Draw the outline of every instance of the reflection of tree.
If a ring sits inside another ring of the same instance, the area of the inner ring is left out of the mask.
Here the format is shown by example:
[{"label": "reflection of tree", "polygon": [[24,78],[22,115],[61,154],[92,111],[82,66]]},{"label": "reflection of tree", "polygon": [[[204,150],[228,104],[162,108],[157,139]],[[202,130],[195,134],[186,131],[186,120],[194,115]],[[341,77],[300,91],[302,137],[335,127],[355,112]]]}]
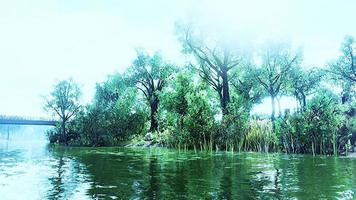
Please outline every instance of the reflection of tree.
[{"label": "reflection of tree", "polygon": [[56,163],[52,167],[55,173],[54,172],[53,176],[48,178],[51,187],[48,191],[47,199],[69,199],[74,193],[76,188],[78,188],[78,184],[82,181],[78,178],[81,173],[80,163],[76,161],[70,160],[67,155],[65,155],[62,149],[50,148],[49,151],[53,154],[51,154],[56,161]]},{"label": "reflection of tree", "polygon": [[176,194],[180,196],[186,195],[187,190],[186,187],[187,183],[186,168],[183,166],[186,166],[182,163],[172,163],[177,165],[177,167],[174,178],[174,181],[172,181],[173,187],[174,189]]},{"label": "reflection of tree", "polygon": [[[353,165],[344,164],[349,160],[300,157],[296,159],[278,157],[269,159],[258,154],[212,156],[187,154],[187,159],[182,162],[177,162],[174,156],[167,154],[158,157],[155,153],[140,152],[133,150],[124,150],[124,154],[120,153],[116,154],[113,150],[103,153],[97,153],[78,151],[70,153],[68,149],[64,152],[59,149],[50,154],[55,158],[54,174],[49,180],[51,187],[47,199],[70,199],[83,179],[78,176],[84,174],[90,176],[91,187],[88,191],[88,196],[93,198],[104,199],[116,197],[120,199],[160,199],[164,198],[177,199],[270,199],[309,198],[340,197],[339,192],[352,191],[353,182],[351,180]],[[86,166],[83,173],[82,163]]]},{"label": "reflection of tree", "polygon": [[231,168],[226,168],[221,170],[223,170],[223,175],[221,179],[220,188],[219,199],[226,199],[228,200],[233,199],[232,194],[232,185],[231,172]]},{"label": "reflection of tree", "polygon": [[147,188],[145,192],[145,196],[149,199],[160,199],[159,196],[160,188],[159,181],[159,172],[160,174],[159,168],[158,170],[159,165],[156,158],[151,158],[153,159],[150,159],[148,172],[149,178],[149,183]]},{"label": "reflection of tree", "polygon": [[62,197],[64,192],[64,189],[63,184],[64,186],[63,179],[63,175],[64,171],[63,167],[65,163],[64,162],[62,153],[61,153],[56,156],[55,156],[57,160],[57,163],[54,167],[56,171],[55,176],[49,178],[49,181],[52,187],[53,187],[48,195],[48,199],[58,199]]},{"label": "reflection of tree", "polygon": [[[337,169],[339,158],[335,157],[326,158],[320,157],[303,157],[298,164],[297,169],[298,187],[300,192],[295,196],[299,199],[307,198],[305,194],[308,194],[308,198],[312,199],[339,198],[346,198],[341,196],[340,195],[344,192],[351,189],[353,185],[344,181],[349,181],[349,176],[345,179],[342,178],[345,177],[345,173],[347,174],[349,169],[350,170],[354,168]],[[345,163],[349,161],[345,159]]]},{"label": "reflection of tree", "polygon": [[274,196],[279,197],[282,195],[280,186],[280,182],[281,170],[277,168],[275,168],[274,181],[274,188],[271,190],[274,191]]},{"label": "reflection of tree", "polygon": [[[187,199],[187,197],[186,197],[188,193],[187,188],[188,181],[190,177],[190,176],[187,175],[188,171],[188,168],[186,167],[186,163],[180,162],[170,162],[165,164],[165,169],[167,169],[167,171],[162,175],[164,176],[162,180],[160,181],[162,181],[169,184],[169,194],[170,198],[175,199]],[[161,188],[162,191],[167,188]]]},{"label": "reflection of tree", "polygon": [[[232,199],[281,199],[280,186],[280,169],[272,170],[268,170],[272,161],[263,157],[257,156],[247,160],[244,155],[242,155],[232,162],[236,163],[232,170],[232,179],[231,185],[233,186],[231,190],[232,192]],[[259,167],[262,165],[262,168]]]},{"label": "reflection of tree", "polygon": [[287,159],[282,159],[282,156],[277,158],[274,162],[275,173],[274,174],[274,186],[273,190],[275,194],[276,197],[283,199],[290,199],[295,198],[295,193],[297,190],[297,182],[298,182],[296,174],[296,170],[297,160],[292,157],[291,157]]}]

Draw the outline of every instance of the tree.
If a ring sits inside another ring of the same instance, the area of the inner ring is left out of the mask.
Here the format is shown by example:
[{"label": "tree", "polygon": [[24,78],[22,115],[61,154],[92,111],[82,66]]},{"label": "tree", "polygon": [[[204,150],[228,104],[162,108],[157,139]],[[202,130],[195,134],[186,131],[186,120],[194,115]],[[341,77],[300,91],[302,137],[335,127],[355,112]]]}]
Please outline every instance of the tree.
[{"label": "tree", "polygon": [[199,144],[201,150],[209,148],[212,150],[213,144],[213,132],[212,130],[214,121],[213,114],[206,91],[199,89],[201,88],[196,88],[196,91],[187,95],[188,107],[187,114],[185,120],[185,127],[191,138],[194,147],[195,149],[195,144]]},{"label": "tree", "polygon": [[338,133],[343,123],[344,119],[342,112],[338,103],[336,95],[331,92],[327,90],[319,92],[310,102],[304,115],[305,121],[303,124],[305,125],[305,132],[311,143],[311,151],[314,155],[316,152],[320,154],[329,154],[333,153],[336,155],[338,151]]},{"label": "tree", "polygon": [[186,72],[180,72],[182,73],[178,73],[174,80],[170,84],[168,88],[167,86],[167,91],[164,91],[161,95],[162,102],[167,111],[171,113],[175,113],[177,114],[179,119],[175,123],[179,125],[177,129],[182,130],[184,126],[184,118],[187,114],[188,110],[188,95],[195,92],[194,89],[194,85],[192,84],[193,80],[191,75]]},{"label": "tree", "polygon": [[80,110],[81,106],[79,102],[81,94],[81,91],[78,85],[71,79],[61,81],[57,84],[55,86],[49,97],[45,98],[46,103],[45,106],[45,110],[53,113],[60,118],[61,133],[63,140],[67,145],[68,139],[66,129],[66,125],[71,118],[77,114]]},{"label": "tree", "polygon": [[94,103],[105,108],[106,109],[110,109],[115,105],[119,98],[126,89],[125,75],[117,73],[116,74],[108,76],[107,80],[105,82],[99,83],[96,84],[96,91],[94,99]]},{"label": "tree", "polygon": [[141,133],[144,127],[144,123],[143,121],[147,118],[143,111],[143,106],[141,102],[137,101],[137,91],[135,88],[129,87],[126,74],[121,74],[117,73],[113,75],[110,75],[106,81],[100,84],[97,84],[94,104],[92,110],[95,114],[95,109],[99,109],[101,113],[102,117],[101,122],[97,122],[109,133],[107,134],[111,136],[118,141],[122,141],[132,135]]},{"label": "tree", "polygon": [[254,104],[259,103],[261,100],[265,95],[264,89],[259,82],[255,80],[257,73],[256,69],[253,65],[248,63],[244,65],[236,71],[236,75],[234,77],[231,81],[233,88],[241,102],[246,111],[249,112]]},{"label": "tree", "polygon": [[342,54],[341,55],[337,60],[332,62],[329,65],[329,69],[326,71],[331,74],[333,79],[340,83],[340,86],[341,84],[343,90],[342,95],[342,103],[345,103],[351,100],[352,95],[352,91],[355,91],[356,79],[356,44],[354,38],[350,36],[346,36],[343,43],[342,44],[340,49]]},{"label": "tree", "polygon": [[275,46],[269,47],[262,53],[262,63],[257,76],[256,77],[257,81],[264,87],[266,91],[269,95],[271,99],[272,107],[271,119],[274,125],[275,117],[275,104],[276,98],[280,93],[282,88],[286,83],[287,73],[290,71],[292,67],[298,65],[300,61],[300,55],[297,53],[293,53],[287,46],[283,45],[279,45]]},{"label": "tree", "polygon": [[162,91],[167,82],[167,79],[172,75],[175,70],[174,66],[170,64],[163,60],[160,54],[156,53],[152,56],[150,56],[146,53],[142,51],[137,51],[137,57],[134,61],[129,73],[130,73],[131,79],[137,88],[139,90],[143,93],[150,107],[150,127],[149,131],[152,132],[156,131],[158,128],[157,113],[159,105],[159,98],[158,93]]},{"label": "tree", "polygon": [[288,153],[312,153],[313,155],[318,154],[336,154],[344,149],[346,141],[350,138],[350,135],[345,136],[341,135],[341,129],[345,121],[345,117],[342,112],[342,108],[338,102],[337,96],[330,91],[325,89],[320,89],[310,100],[303,112],[298,112],[285,116],[284,118],[277,121],[276,132],[280,142],[280,146],[282,150]]},{"label": "tree", "polygon": [[324,73],[320,70],[314,68],[309,70],[303,70],[299,65],[291,70],[288,77],[289,81],[289,86],[287,90],[291,90],[290,91],[297,100],[299,104],[300,107],[300,111],[304,111],[306,107],[306,100],[307,96],[315,92],[316,89],[319,85],[322,77],[323,77]]},{"label": "tree", "polygon": [[345,81],[350,81],[356,83],[356,57],[355,53],[356,45],[354,38],[350,36],[346,36],[343,43],[342,44],[340,49],[342,54],[337,60],[331,63],[329,67],[330,67],[329,72],[335,75],[336,77]]},{"label": "tree", "polygon": [[191,54],[195,57],[197,61],[196,65],[191,64],[199,73],[200,77],[206,81],[218,94],[223,115],[228,114],[228,105],[230,101],[229,80],[230,82],[231,76],[230,71],[240,63],[242,59],[240,55],[235,52],[230,48],[226,45],[216,42],[212,45],[208,45],[208,42],[200,40],[194,35],[194,31],[190,27],[183,29],[182,28],[180,41],[182,41],[184,50],[187,53]]}]

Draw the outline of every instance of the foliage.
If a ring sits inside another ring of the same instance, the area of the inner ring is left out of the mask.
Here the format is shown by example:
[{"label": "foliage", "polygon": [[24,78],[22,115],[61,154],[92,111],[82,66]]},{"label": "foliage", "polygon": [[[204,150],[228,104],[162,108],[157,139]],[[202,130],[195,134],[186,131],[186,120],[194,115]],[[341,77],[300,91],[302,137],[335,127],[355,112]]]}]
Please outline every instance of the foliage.
[{"label": "foliage", "polygon": [[262,99],[266,96],[266,92],[264,91],[264,87],[257,81],[256,80],[256,76],[257,76],[259,72],[256,68],[252,63],[247,62],[243,64],[242,64],[240,68],[234,70],[236,74],[237,75],[234,75],[235,78],[231,80],[232,85],[234,90],[233,90],[232,94],[233,98],[238,99],[242,107],[244,107],[245,111],[245,112],[249,112],[253,106],[254,105],[260,103]]},{"label": "foliage", "polygon": [[271,98],[272,106],[271,120],[273,124],[275,120],[275,100],[279,95],[282,89],[286,84],[287,75],[293,67],[297,66],[300,62],[301,55],[292,51],[287,45],[281,44],[276,45],[268,46],[262,54],[261,58],[262,62],[260,67],[258,68],[258,72],[256,77],[258,82],[262,85]]},{"label": "foliage", "polygon": [[160,128],[161,132],[167,130],[171,135],[167,142],[170,146],[174,146],[180,148],[180,146],[188,145],[189,140],[189,136],[185,129],[185,119],[188,113],[189,106],[188,101],[188,95],[194,93],[195,89],[193,83],[192,77],[189,73],[185,72],[181,72],[177,74],[174,82],[170,82],[169,86],[160,94],[160,98],[162,102],[162,109],[159,110],[159,120]]},{"label": "foliage", "polygon": [[[72,80],[63,81],[56,85],[47,102],[46,108],[59,116],[62,124],[47,133],[50,141],[72,145],[89,146],[104,146],[119,145],[131,141],[142,146],[154,145],[185,149],[240,151],[256,151],[263,152],[280,151],[288,153],[337,154],[349,151],[356,141],[355,121],[355,85],[353,81],[354,43],[349,37],[342,46],[342,56],[328,66],[327,76],[336,81],[343,90],[340,96],[322,88],[325,72],[315,68],[308,70],[301,67],[302,58],[300,53],[292,50],[288,45],[270,46],[262,50],[261,54],[257,59],[244,56],[230,45],[226,46],[208,37],[201,37],[189,27],[180,31],[180,38],[185,52],[194,58],[187,65],[179,68],[169,63],[158,52],[151,55],[142,50],[137,51],[137,56],[127,71],[109,76],[107,80],[96,85],[96,92],[93,101],[84,107],[79,106],[80,89]],[[284,116],[275,117],[275,100],[279,100],[284,95],[294,96],[301,109],[286,112]],[[264,116],[251,117],[250,110],[268,95],[272,101],[271,119],[260,119]]]},{"label": "foliage", "polygon": [[356,45],[354,38],[350,36],[346,36],[343,43],[342,44],[340,49],[342,54],[337,60],[330,63],[329,66],[329,72],[334,75],[333,78],[341,81],[350,82],[356,83],[356,57],[355,53]]},{"label": "foliage", "polygon": [[[140,104],[136,103],[136,93],[134,89],[127,87],[123,87],[124,79],[119,76],[111,76],[106,82],[97,85],[97,92],[93,103],[89,105],[72,120],[68,127],[70,137],[68,142],[73,145],[96,146],[108,146],[117,144],[126,140],[132,135],[137,134],[142,134],[145,129],[146,116]],[[52,142],[56,139],[56,130],[49,132]],[[56,140],[60,143],[62,143],[62,140]]]},{"label": "foliage", "polygon": [[324,75],[323,71],[314,68],[309,70],[304,70],[299,66],[297,66],[293,68],[292,69],[288,76],[287,86],[286,90],[297,99],[298,102],[300,107],[300,110],[304,110],[306,106],[306,97],[314,93],[319,86],[321,80]]},{"label": "foliage", "polygon": [[168,80],[175,70],[175,67],[163,60],[161,54],[155,53],[152,57],[143,51],[137,51],[137,58],[133,62],[133,64],[129,70],[129,74],[131,82],[133,82],[137,89],[141,91],[145,97],[148,104],[150,108],[150,131],[153,132],[158,130],[157,112],[158,112],[160,100],[159,101],[158,93],[162,91]]},{"label": "foliage", "polygon": [[248,130],[249,124],[248,126],[249,117],[248,112],[246,112],[243,101],[237,97],[233,97],[231,102],[229,106],[229,114],[224,116],[218,127],[218,130],[215,138],[217,146],[221,149],[231,149],[229,150],[238,149],[240,152],[244,142],[245,136]]},{"label": "foliage", "polygon": [[279,137],[281,149],[286,152],[299,153],[326,154],[336,154],[345,144],[341,142],[340,133],[340,129],[344,121],[340,105],[338,103],[336,96],[330,92],[325,90],[318,93],[315,97],[311,99],[306,109],[303,113],[296,113],[291,116],[286,116],[285,119],[279,121],[277,130],[276,131]]},{"label": "foliage", "polygon": [[207,149],[208,147],[212,148],[212,142],[213,134],[212,130],[213,126],[213,113],[210,107],[209,102],[207,98],[207,93],[203,91],[197,91],[188,95],[187,94],[188,108],[187,117],[183,120],[186,125],[185,130],[189,133],[193,146],[197,144],[199,145],[200,149]]},{"label": "foliage", "polygon": [[254,151],[265,152],[276,151],[278,148],[278,139],[276,135],[272,130],[272,125],[270,121],[268,120],[251,120],[249,130],[245,137],[244,144],[244,150],[247,151]]},{"label": "foliage", "polygon": [[66,126],[70,119],[74,116],[79,112],[81,107],[79,103],[81,92],[78,85],[71,79],[61,81],[55,85],[53,90],[50,95],[50,96],[45,98],[46,103],[44,109],[47,111],[51,112],[56,115],[60,118],[60,127],[61,127],[60,131],[59,140],[67,143],[70,139],[67,133]]},{"label": "foliage", "polygon": [[180,40],[183,45],[183,51],[192,55],[196,58],[196,64],[191,64],[198,72],[199,76],[205,81],[217,92],[220,102],[221,110],[223,115],[228,114],[228,105],[230,102],[230,93],[229,86],[230,88],[231,71],[239,65],[242,59],[241,52],[238,52],[236,48],[231,48],[224,43],[220,42],[212,42],[211,38],[206,38],[199,34],[199,30],[195,30],[193,27],[185,26],[181,24],[177,27],[180,34]]}]

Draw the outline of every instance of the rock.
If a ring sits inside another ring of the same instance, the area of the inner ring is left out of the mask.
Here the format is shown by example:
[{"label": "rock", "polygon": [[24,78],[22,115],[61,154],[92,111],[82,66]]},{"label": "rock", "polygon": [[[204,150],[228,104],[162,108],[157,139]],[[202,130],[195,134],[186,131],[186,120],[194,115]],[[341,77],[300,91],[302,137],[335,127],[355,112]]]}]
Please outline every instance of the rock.
[{"label": "rock", "polygon": [[125,145],[124,147],[133,147],[134,145],[130,143],[130,144]]},{"label": "rock", "polygon": [[149,132],[144,136],[144,140],[147,141],[152,141],[153,140],[153,136],[151,132]]},{"label": "rock", "polygon": [[145,147],[150,147],[152,143],[149,141],[147,142],[142,146]]},{"label": "rock", "polygon": [[347,155],[347,157],[352,158],[356,158],[356,153],[351,153]]}]

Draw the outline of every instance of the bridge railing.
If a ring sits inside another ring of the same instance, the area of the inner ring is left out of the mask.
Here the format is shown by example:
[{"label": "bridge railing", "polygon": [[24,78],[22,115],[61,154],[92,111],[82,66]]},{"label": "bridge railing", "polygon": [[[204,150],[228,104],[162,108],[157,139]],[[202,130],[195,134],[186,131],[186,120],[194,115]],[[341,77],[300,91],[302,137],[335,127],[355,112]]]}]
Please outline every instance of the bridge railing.
[{"label": "bridge railing", "polygon": [[52,118],[39,117],[27,116],[18,116],[4,115],[0,115],[0,119],[7,120],[23,120],[40,121],[58,121],[58,119]]}]

